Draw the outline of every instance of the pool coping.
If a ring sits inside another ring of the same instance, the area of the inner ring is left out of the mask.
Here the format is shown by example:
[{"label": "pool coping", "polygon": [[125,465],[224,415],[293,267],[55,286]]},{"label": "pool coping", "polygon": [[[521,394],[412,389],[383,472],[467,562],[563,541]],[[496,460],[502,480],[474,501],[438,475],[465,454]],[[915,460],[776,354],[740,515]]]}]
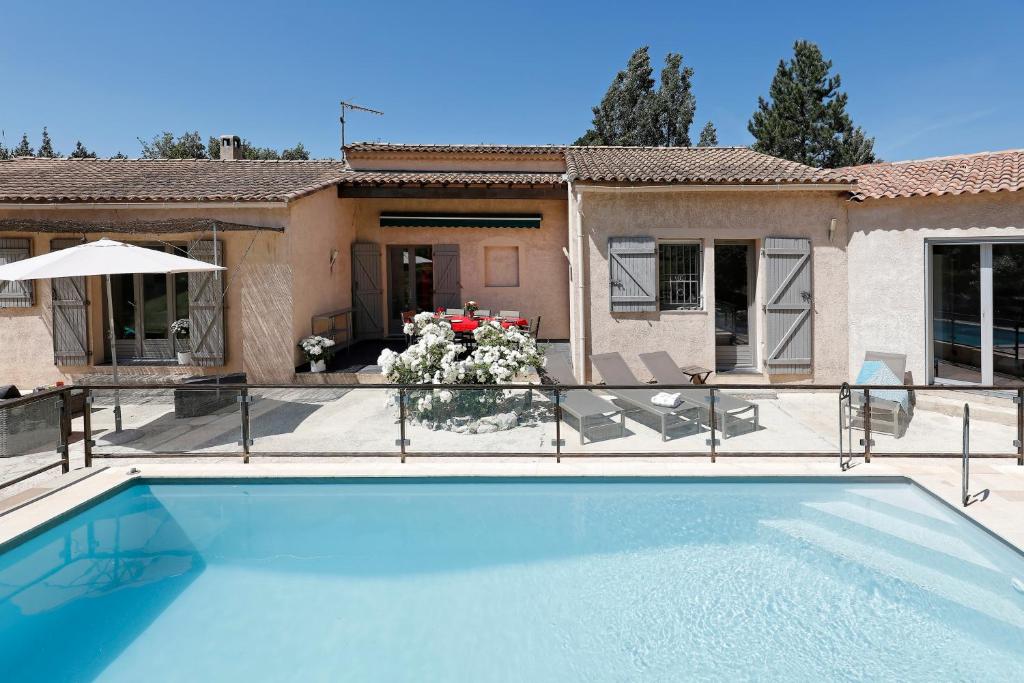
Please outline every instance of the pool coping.
[{"label": "pool coping", "polygon": [[680,466],[651,468],[649,463],[618,463],[618,467],[584,468],[549,467],[550,463],[540,462],[527,469],[520,463],[475,463],[455,462],[433,463],[431,467],[390,466],[386,463],[372,463],[360,466],[331,464],[275,464],[257,465],[227,464],[209,465],[161,464],[105,467],[4,512],[0,517],[0,555],[83,511],[133,486],[155,483],[322,483],[367,479],[434,479],[489,480],[515,479],[683,481],[710,480],[739,483],[750,480],[796,481],[800,482],[903,483],[914,486],[1011,550],[1024,557],[1024,536],[1017,542],[974,517],[969,509],[958,507],[913,474],[882,465],[871,465],[871,473],[824,471],[812,473],[789,471],[739,472],[724,473],[719,465],[708,468]]}]

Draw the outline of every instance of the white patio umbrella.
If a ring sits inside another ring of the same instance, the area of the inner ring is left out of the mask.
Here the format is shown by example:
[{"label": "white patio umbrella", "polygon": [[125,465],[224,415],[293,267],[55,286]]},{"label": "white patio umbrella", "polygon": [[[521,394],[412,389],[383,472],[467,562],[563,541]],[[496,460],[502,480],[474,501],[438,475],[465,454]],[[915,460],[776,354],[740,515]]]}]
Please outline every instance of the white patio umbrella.
[{"label": "white patio umbrella", "polygon": [[96,241],[48,253],[0,266],[0,281],[16,281],[99,275],[105,276],[109,331],[115,398],[115,431],[120,432],[122,427],[118,385],[118,376],[110,276],[118,274],[167,274],[226,270],[220,266],[159,251],[103,238]]}]

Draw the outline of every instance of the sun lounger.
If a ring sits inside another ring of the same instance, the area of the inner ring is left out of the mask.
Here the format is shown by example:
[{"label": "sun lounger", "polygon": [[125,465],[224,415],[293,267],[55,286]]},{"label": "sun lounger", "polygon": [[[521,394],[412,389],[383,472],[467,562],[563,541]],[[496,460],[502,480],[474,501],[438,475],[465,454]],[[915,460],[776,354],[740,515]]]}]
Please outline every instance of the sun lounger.
[{"label": "sun lounger", "polygon": [[[577,420],[580,446],[584,444],[588,422],[609,420],[618,417],[619,436],[625,436],[624,411],[613,404],[595,395],[591,391],[583,389],[561,390],[559,402],[562,412],[571,416]],[[544,369],[545,373],[560,384],[574,385],[576,381],[565,358],[557,353],[546,357]]]},{"label": "sun lounger", "polygon": [[656,405],[650,402],[654,396],[661,393],[661,389],[649,388],[636,379],[619,354],[613,353],[591,355],[591,360],[606,383],[612,385],[636,385],[637,389],[602,389],[609,394],[636,409],[656,417],[660,420],[660,429],[663,441],[668,441],[669,420],[674,419],[686,425],[696,425],[698,432],[700,428],[700,415],[701,407],[688,400],[673,408]]},{"label": "sun lounger", "polygon": [[[724,439],[729,438],[730,433],[735,433],[735,427],[744,424],[750,424],[753,432],[759,428],[759,407],[751,402],[718,392],[716,396],[716,425],[721,431]],[[660,384],[681,385],[689,384],[691,380],[679,367],[665,351],[638,354],[640,359]],[[682,398],[702,407],[702,419],[706,425],[710,420],[710,411],[707,406],[709,392],[707,388],[697,389],[684,389],[671,390],[680,393]],[[752,413],[751,417],[743,418],[748,413]]]},{"label": "sun lounger", "polygon": [[[870,390],[870,413],[871,431],[891,434],[899,439],[905,432],[913,413],[912,394],[906,390],[893,388],[893,390]],[[906,384],[906,354],[867,351],[855,384],[881,384],[892,383],[895,388]],[[863,429],[866,415],[864,392],[859,390],[853,390],[851,398],[854,408],[852,419],[852,428]],[[883,367],[870,363],[880,363]]]}]

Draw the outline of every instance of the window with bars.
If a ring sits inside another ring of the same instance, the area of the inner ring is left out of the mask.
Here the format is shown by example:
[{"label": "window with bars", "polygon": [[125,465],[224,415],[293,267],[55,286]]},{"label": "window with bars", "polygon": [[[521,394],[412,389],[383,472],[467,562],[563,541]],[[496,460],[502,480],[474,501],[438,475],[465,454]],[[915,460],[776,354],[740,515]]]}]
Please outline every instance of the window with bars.
[{"label": "window with bars", "polygon": [[658,248],[659,306],[661,310],[697,310],[703,307],[702,276],[702,249],[700,243],[659,243]]}]

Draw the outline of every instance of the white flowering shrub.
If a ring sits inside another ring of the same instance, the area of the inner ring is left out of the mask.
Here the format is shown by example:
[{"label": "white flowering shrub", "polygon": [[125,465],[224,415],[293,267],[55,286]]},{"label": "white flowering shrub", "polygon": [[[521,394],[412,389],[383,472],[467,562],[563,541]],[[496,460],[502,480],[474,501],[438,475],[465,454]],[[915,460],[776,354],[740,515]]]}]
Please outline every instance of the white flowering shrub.
[{"label": "white flowering shrub", "polygon": [[473,332],[477,346],[467,356],[465,346],[456,342],[455,335],[449,324],[429,312],[416,314],[413,321],[404,325],[404,332],[416,340],[401,354],[386,348],[377,359],[384,379],[387,383],[435,385],[466,385],[466,389],[433,388],[407,391],[409,416],[440,429],[451,424],[452,418],[471,417],[495,414],[509,397],[501,390],[472,389],[472,385],[510,383],[527,369],[540,366],[542,362],[535,340],[514,326],[506,329],[494,321],[483,324]]},{"label": "white flowering shrub", "polygon": [[308,362],[323,360],[329,357],[334,351],[335,342],[328,338],[321,336],[314,335],[305,338],[300,341],[298,346],[302,351],[305,358]]}]

